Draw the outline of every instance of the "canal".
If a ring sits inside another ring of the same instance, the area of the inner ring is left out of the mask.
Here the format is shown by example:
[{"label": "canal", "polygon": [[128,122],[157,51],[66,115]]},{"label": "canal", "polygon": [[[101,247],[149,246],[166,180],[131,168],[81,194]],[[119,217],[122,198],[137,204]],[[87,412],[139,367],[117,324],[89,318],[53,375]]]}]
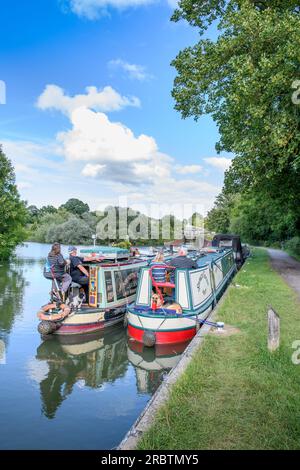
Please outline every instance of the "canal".
[{"label": "canal", "polygon": [[145,350],[132,343],[128,343],[126,333],[122,325],[105,332],[61,341],[56,336],[43,341],[37,331],[36,313],[42,304],[48,301],[50,284],[42,275],[44,261],[49,249],[48,245],[27,243],[17,249],[15,258],[10,264],[0,264],[0,449],[111,449],[117,445],[143,409],[165,375],[179,360],[181,351],[163,350],[157,356],[153,350]]}]

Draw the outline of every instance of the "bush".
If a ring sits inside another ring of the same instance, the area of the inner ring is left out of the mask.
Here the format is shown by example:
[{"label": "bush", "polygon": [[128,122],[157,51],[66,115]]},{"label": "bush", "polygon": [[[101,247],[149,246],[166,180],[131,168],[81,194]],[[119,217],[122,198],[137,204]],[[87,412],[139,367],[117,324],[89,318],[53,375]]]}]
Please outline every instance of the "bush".
[{"label": "bush", "polygon": [[297,257],[300,257],[300,237],[298,236],[296,236],[292,238],[285,243],[285,248],[288,253]]}]

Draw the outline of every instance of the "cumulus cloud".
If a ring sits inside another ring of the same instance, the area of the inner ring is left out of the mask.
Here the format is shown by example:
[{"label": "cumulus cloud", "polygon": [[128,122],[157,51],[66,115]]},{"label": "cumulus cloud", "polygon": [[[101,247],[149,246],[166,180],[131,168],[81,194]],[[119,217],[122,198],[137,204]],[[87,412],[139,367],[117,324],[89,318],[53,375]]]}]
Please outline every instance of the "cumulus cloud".
[{"label": "cumulus cloud", "polygon": [[18,188],[19,190],[30,189],[32,186],[32,184],[26,181],[21,181],[17,183]]},{"label": "cumulus cloud", "polygon": [[104,171],[106,167],[106,165],[96,164],[86,164],[82,171],[82,175],[87,177],[91,177],[95,178],[102,174],[103,174]]},{"label": "cumulus cloud", "polygon": [[[51,187],[62,188],[61,193],[66,192],[69,197],[75,197],[70,191],[70,187],[84,199],[93,207],[103,201],[116,205],[120,195],[127,195],[129,205],[141,202],[148,204],[200,204],[204,211],[209,209],[220,188],[198,178],[197,173],[204,172],[201,165],[180,165],[171,157],[160,151],[154,137],[144,134],[137,135],[127,126],[120,122],[110,119],[102,109],[115,109],[123,105],[125,98],[118,95],[120,101],[106,100],[103,96],[104,89],[99,91],[94,87],[88,88],[86,95],[67,96],[59,87],[52,85],[47,87],[38,100],[39,109],[55,109],[67,115],[70,122],[70,128],[57,134],[55,143],[50,146],[60,162],[47,161],[54,168],[59,168],[51,180]],[[18,160],[19,170],[28,182],[25,165],[31,160],[28,154],[26,160]],[[32,154],[43,153],[39,147],[32,145]],[[21,150],[30,153],[30,143]],[[209,164],[215,164],[215,158],[207,159]],[[74,176],[76,180],[76,188],[73,184]],[[80,194],[80,187],[84,192]]]},{"label": "cumulus cloud", "polygon": [[175,169],[178,174],[186,175],[189,174],[196,174],[202,171],[202,166],[198,165],[176,165]]},{"label": "cumulus cloud", "polygon": [[66,132],[59,133],[57,137],[62,146],[62,151],[65,157],[70,160],[85,161],[94,161],[102,164],[110,162],[127,163],[132,162],[149,160],[153,154],[157,151],[157,145],[153,138],[143,134],[137,137],[135,137],[132,131],[121,123],[110,121],[107,115],[84,108],[79,108],[72,112],[70,117],[72,129]]},{"label": "cumulus cloud", "polygon": [[152,75],[148,74],[145,67],[137,64],[132,64],[125,61],[121,59],[113,59],[115,60],[111,60],[108,64],[110,68],[117,69],[122,69],[130,78],[142,81],[153,78]]},{"label": "cumulus cloud", "polygon": [[204,159],[205,162],[214,167],[223,171],[227,170],[230,166],[232,162],[232,159],[223,157],[210,157]]},{"label": "cumulus cloud", "polygon": [[49,84],[37,100],[37,107],[43,110],[57,110],[69,115],[76,109],[83,106],[99,111],[107,112],[114,111],[118,111],[127,106],[139,107],[141,103],[137,97],[130,97],[122,96],[115,90],[110,85],[98,90],[95,86],[86,87],[86,94],[79,94],[72,96],[67,95],[63,89],[57,85]]}]

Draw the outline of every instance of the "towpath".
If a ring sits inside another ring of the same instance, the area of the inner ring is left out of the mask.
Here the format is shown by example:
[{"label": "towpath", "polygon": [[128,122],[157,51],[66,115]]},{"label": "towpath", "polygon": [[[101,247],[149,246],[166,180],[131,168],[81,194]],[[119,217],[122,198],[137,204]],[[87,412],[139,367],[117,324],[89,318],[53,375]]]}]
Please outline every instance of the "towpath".
[{"label": "towpath", "polygon": [[300,262],[290,256],[285,252],[281,250],[273,249],[268,249],[268,250],[273,268],[280,273],[280,274],[290,287],[292,287],[297,293],[300,299]]}]

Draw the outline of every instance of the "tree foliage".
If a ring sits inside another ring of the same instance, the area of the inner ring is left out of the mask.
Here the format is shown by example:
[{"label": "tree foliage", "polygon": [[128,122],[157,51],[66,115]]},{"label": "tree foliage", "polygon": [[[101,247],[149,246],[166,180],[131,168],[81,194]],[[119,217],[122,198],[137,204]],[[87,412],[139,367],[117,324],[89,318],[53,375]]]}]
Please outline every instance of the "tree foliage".
[{"label": "tree foliage", "polygon": [[89,208],[88,204],[85,203],[80,200],[75,198],[70,198],[65,204],[61,206],[62,209],[66,209],[69,212],[79,216],[87,212],[89,212]]},{"label": "tree foliage", "polygon": [[0,260],[8,259],[17,244],[24,240],[26,233],[24,227],[26,219],[26,213],[25,204],[21,201],[15,182],[15,176],[12,164],[2,151],[2,147],[0,145],[0,205],[1,209],[0,228]]}]

